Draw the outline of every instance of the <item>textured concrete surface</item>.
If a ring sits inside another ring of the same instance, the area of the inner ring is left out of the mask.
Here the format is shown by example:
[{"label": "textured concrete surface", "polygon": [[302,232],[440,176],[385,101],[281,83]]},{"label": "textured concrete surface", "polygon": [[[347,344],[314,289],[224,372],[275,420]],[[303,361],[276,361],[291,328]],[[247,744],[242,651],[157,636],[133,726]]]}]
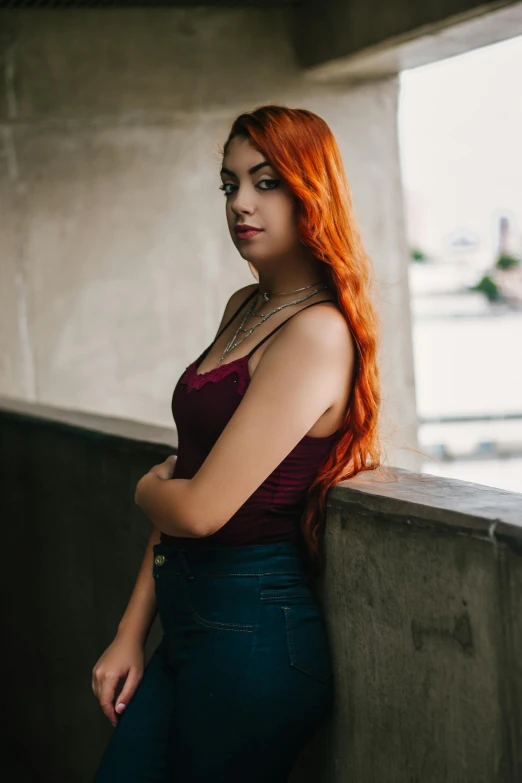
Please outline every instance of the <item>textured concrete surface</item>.
[{"label": "textured concrete surface", "polygon": [[268,101],[310,108],[328,120],[340,144],[363,234],[376,271],[376,296],[383,323],[384,428],[391,463],[416,468],[416,424],[407,273],[396,122],[397,82],[394,78],[355,88],[310,84],[296,63],[291,41],[289,9],[179,9],[0,12],[0,205],[3,219],[0,230],[0,394],[48,405],[169,426],[171,390],[180,374],[214,337],[225,302],[232,291],[252,281],[251,271],[232,245],[224,217],[224,199],[218,188],[219,148],[235,115]]},{"label": "textured concrete surface", "polygon": [[[522,515],[521,496],[517,493],[473,483],[426,474],[417,474],[395,468],[388,472],[370,471],[361,473],[354,478],[340,483],[332,489],[330,495],[332,502],[341,500],[346,507],[350,504],[357,506],[364,497],[365,507],[378,514],[383,514],[452,527],[456,530],[461,529],[470,534],[475,532],[487,535],[493,540],[495,536],[511,534],[518,536],[522,534]],[[348,496],[344,491],[345,487],[350,490]]]},{"label": "textured concrete surface", "polygon": [[522,707],[520,592],[522,573],[522,495],[478,485],[397,470],[395,480],[380,483],[371,473],[340,484],[330,492],[325,552],[328,564],[320,595],[327,618],[337,675],[337,703],[328,735],[321,739],[321,781],[371,781],[375,783],[440,783],[514,783],[522,778],[520,735]]},{"label": "textured concrete surface", "polygon": [[[329,494],[325,543],[326,573],[316,589],[324,611],[334,662],[336,693],[334,711],[301,753],[289,783],[406,783],[518,783],[522,778],[520,743],[522,717],[522,495],[395,469],[385,482],[368,473],[337,485]],[[91,667],[112,639],[131,592],[147,540],[149,522],[133,502],[135,484],[148,469],[174,451],[167,433],[130,429],[126,438],[124,422],[85,421],[46,417],[45,409],[8,409],[0,403],[0,491],[5,553],[1,588],[4,636],[11,642],[3,647],[4,708],[10,719],[1,760],[12,780],[88,783],[112,729],[100,711],[90,688]],[[147,657],[161,638],[157,621],[148,640]]]}]

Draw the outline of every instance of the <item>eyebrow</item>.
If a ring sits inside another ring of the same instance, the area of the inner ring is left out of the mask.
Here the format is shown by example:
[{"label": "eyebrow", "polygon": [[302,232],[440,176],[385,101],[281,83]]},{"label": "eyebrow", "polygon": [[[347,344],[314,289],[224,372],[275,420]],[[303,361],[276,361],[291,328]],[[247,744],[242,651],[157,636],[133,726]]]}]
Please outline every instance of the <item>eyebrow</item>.
[{"label": "eyebrow", "polygon": [[[247,173],[249,174],[253,174],[261,168],[265,166],[272,166],[268,161],[263,161],[249,169]],[[221,169],[220,174],[227,174],[230,176],[237,178],[237,176],[234,172],[224,167]]]}]

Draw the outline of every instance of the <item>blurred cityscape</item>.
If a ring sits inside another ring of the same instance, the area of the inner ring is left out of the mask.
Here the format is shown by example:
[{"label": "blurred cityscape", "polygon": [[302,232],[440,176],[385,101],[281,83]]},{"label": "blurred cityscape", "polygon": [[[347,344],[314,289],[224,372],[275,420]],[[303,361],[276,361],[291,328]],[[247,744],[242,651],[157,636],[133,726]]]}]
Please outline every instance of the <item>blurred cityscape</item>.
[{"label": "blurred cityscape", "polygon": [[[513,104],[511,92],[505,87],[503,67],[522,66],[522,37],[413,72],[403,85],[402,133],[406,214],[411,257],[409,272],[413,325],[414,362],[419,422],[419,447],[426,456],[422,471],[522,492],[522,236],[520,229],[522,218],[522,164],[515,138],[522,139],[522,111]],[[419,95],[425,81],[430,80],[429,96],[437,95],[436,116],[424,109]],[[418,135],[423,122],[432,128],[422,147]],[[504,115],[509,116],[510,138],[502,134]],[[483,165],[488,149],[496,164],[492,167]],[[431,183],[423,185],[428,169]],[[452,109],[458,104],[461,110],[457,115]],[[484,80],[476,71],[484,68]],[[494,156],[490,149],[495,139]]]}]

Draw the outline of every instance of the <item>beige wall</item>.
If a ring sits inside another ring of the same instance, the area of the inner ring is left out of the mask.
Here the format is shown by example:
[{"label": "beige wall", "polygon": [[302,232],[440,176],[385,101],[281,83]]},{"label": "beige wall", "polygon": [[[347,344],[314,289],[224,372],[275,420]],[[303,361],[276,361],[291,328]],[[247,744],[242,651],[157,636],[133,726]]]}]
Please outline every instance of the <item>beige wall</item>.
[{"label": "beige wall", "polygon": [[176,378],[213,337],[226,299],[235,288],[253,281],[250,270],[233,246],[224,220],[224,199],[218,188],[219,148],[235,115],[269,101],[316,110],[331,126],[341,147],[360,223],[377,275],[376,295],[383,325],[382,365],[385,402],[385,434],[390,462],[415,469],[417,462],[412,452],[395,450],[400,445],[415,445],[415,407],[401,186],[396,131],[397,81],[392,78],[357,86],[310,83],[296,65],[288,31],[288,14],[278,10],[219,10],[200,9],[0,13],[4,70],[0,98],[0,208],[0,395],[165,425],[171,424],[170,399]]}]

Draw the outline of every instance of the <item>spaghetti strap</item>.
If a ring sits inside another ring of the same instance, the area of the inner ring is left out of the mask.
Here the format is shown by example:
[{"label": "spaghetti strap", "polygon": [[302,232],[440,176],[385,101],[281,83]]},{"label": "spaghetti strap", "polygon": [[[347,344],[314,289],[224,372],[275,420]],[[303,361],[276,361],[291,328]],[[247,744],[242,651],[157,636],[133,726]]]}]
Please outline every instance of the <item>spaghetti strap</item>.
[{"label": "spaghetti strap", "polygon": [[298,311],[282,322],[264,337],[248,354],[249,359],[255,351],[270,337],[279,329],[287,323],[292,318],[297,315],[304,310],[315,305],[321,304],[327,301],[334,301],[332,300],[322,300],[319,302],[314,302],[302,308]]},{"label": "spaghetti strap", "polygon": [[254,289],[243,302],[226,323],[219,332],[214,339],[209,348],[213,345],[224,331],[232,322],[236,317],[248,301],[253,298],[253,297],[258,291],[258,289]]}]

